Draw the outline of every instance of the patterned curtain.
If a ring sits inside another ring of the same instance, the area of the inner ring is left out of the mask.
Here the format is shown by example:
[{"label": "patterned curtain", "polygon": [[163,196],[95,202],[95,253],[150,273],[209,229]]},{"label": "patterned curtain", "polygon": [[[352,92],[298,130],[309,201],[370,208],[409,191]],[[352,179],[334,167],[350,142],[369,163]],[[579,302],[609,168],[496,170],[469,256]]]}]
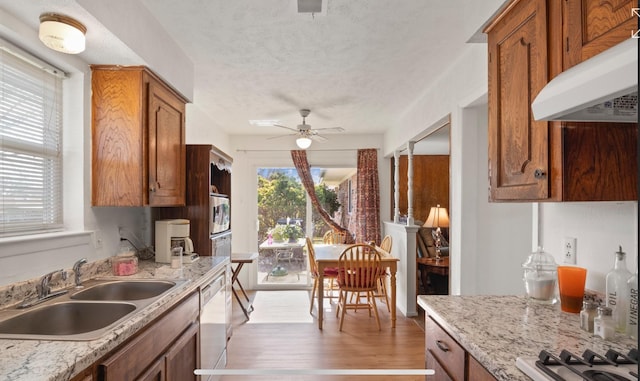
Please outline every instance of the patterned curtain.
[{"label": "patterned curtain", "polygon": [[[302,150],[292,150],[291,155],[298,174],[306,191],[310,198],[313,206],[322,218],[334,231],[346,233],[346,243],[353,243],[353,236],[349,231],[335,222],[331,218],[321,205],[319,200],[315,192],[315,188],[306,155],[306,151]],[[376,183],[377,181],[377,172],[376,174]]]},{"label": "patterned curtain", "polygon": [[377,149],[359,149],[357,160],[357,181],[356,240],[358,242],[368,242],[373,241],[377,244],[381,243],[380,224],[380,202],[379,183],[377,167]]}]

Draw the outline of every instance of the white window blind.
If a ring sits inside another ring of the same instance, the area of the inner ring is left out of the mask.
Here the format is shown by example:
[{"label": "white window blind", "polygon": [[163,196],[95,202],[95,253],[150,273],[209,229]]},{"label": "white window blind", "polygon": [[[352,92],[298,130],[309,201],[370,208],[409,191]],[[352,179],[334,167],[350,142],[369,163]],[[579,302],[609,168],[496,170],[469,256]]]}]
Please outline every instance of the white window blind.
[{"label": "white window blind", "polygon": [[9,236],[49,232],[63,227],[62,202],[62,76],[55,70],[40,64],[40,61],[10,47],[3,40],[0,44],[0,236]]}]

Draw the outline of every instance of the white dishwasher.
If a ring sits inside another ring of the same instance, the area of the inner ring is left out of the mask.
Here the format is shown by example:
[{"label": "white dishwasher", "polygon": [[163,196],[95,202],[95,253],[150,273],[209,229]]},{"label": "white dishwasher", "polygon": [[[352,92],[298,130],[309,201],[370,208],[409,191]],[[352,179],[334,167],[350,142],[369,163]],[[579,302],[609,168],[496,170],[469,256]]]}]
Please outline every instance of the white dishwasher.
[{"label": "white dishwasher", "polygon": [[[227,302],[226,271],[224,271],[215,276],[211,282],[201,288],[200,295],[201,310],[200,317],[200,343],[201,369],[220,369],[226,367],[227,319]],[[202,376],[201,380],[213,381],[220,379],[220,376],[208,375],[210,376]]]}]

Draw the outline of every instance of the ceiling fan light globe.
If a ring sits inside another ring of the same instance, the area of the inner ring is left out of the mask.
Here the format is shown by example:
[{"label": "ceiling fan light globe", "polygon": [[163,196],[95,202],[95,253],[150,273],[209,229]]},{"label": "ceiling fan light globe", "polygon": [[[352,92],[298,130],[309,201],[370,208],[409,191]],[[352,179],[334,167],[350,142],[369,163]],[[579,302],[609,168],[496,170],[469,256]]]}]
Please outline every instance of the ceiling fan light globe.
[{"label": "ceiling fan light globe", "polygon": [[307,149],[311,145],[312,141],[310,138],[306,137],[301,137],[296,139],[296,143],[299,148],[303,149]]}]

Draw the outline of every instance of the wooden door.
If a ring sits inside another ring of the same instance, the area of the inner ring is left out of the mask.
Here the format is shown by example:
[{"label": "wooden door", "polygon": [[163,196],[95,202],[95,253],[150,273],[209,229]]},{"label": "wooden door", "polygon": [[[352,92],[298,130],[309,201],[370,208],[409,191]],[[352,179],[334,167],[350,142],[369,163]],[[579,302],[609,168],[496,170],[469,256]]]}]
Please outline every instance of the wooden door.
[{"label": "wooden door", "polygon": [[142,128],[143,112],[140,100],[142,83],[142,75],[140,70],[114,70],[110,67],[92,67],[92,174],[91,178],[92,206],[143,206],[146,200],[143,196],[147,189],[146,176],[146,158],[145,154],[146,136]]},{"label": "wooden door", "polygon": [[160,359],[152,364],[143,374],[136,378],[136,381],[165,381],[165,363],[164,358],[160,358]]},{"label": "wooden door", "polygon": [[166,362],[166,375],[167,381],[184,381],[197,379],[193,371],[199,367],[198,334],[200,325],[196,322],[185,332],[181,336],[171,347],[167,352],[165,356]]},{"label": "wooden door", "polygon": [[530,106],[535,97],[548,81],[547,9],[545,0],[522,0],[513,3],[506,12],[487,28],[489,49],[489,175],[491,200],[540,200],[549,198],[548,137],[548,123],[534,121]]},{"label": "wooden door", "polygon": [[631,37],[631,33],[638,30],[637,19],[632,12],[632,8],[638,7],[637,1],[629,0],[564,0],[564,33],[566,37],[564,41],[564,59],[563,66],[565,70]]},{"label": "wooden door", "polygon": [[178,206],[185,205],[185,188],[186,155],[185,132],[185,106],[183,102],[175,97],[170,91],[153,80],[149,81],[148,98],[149,164],[149,206]]}]

